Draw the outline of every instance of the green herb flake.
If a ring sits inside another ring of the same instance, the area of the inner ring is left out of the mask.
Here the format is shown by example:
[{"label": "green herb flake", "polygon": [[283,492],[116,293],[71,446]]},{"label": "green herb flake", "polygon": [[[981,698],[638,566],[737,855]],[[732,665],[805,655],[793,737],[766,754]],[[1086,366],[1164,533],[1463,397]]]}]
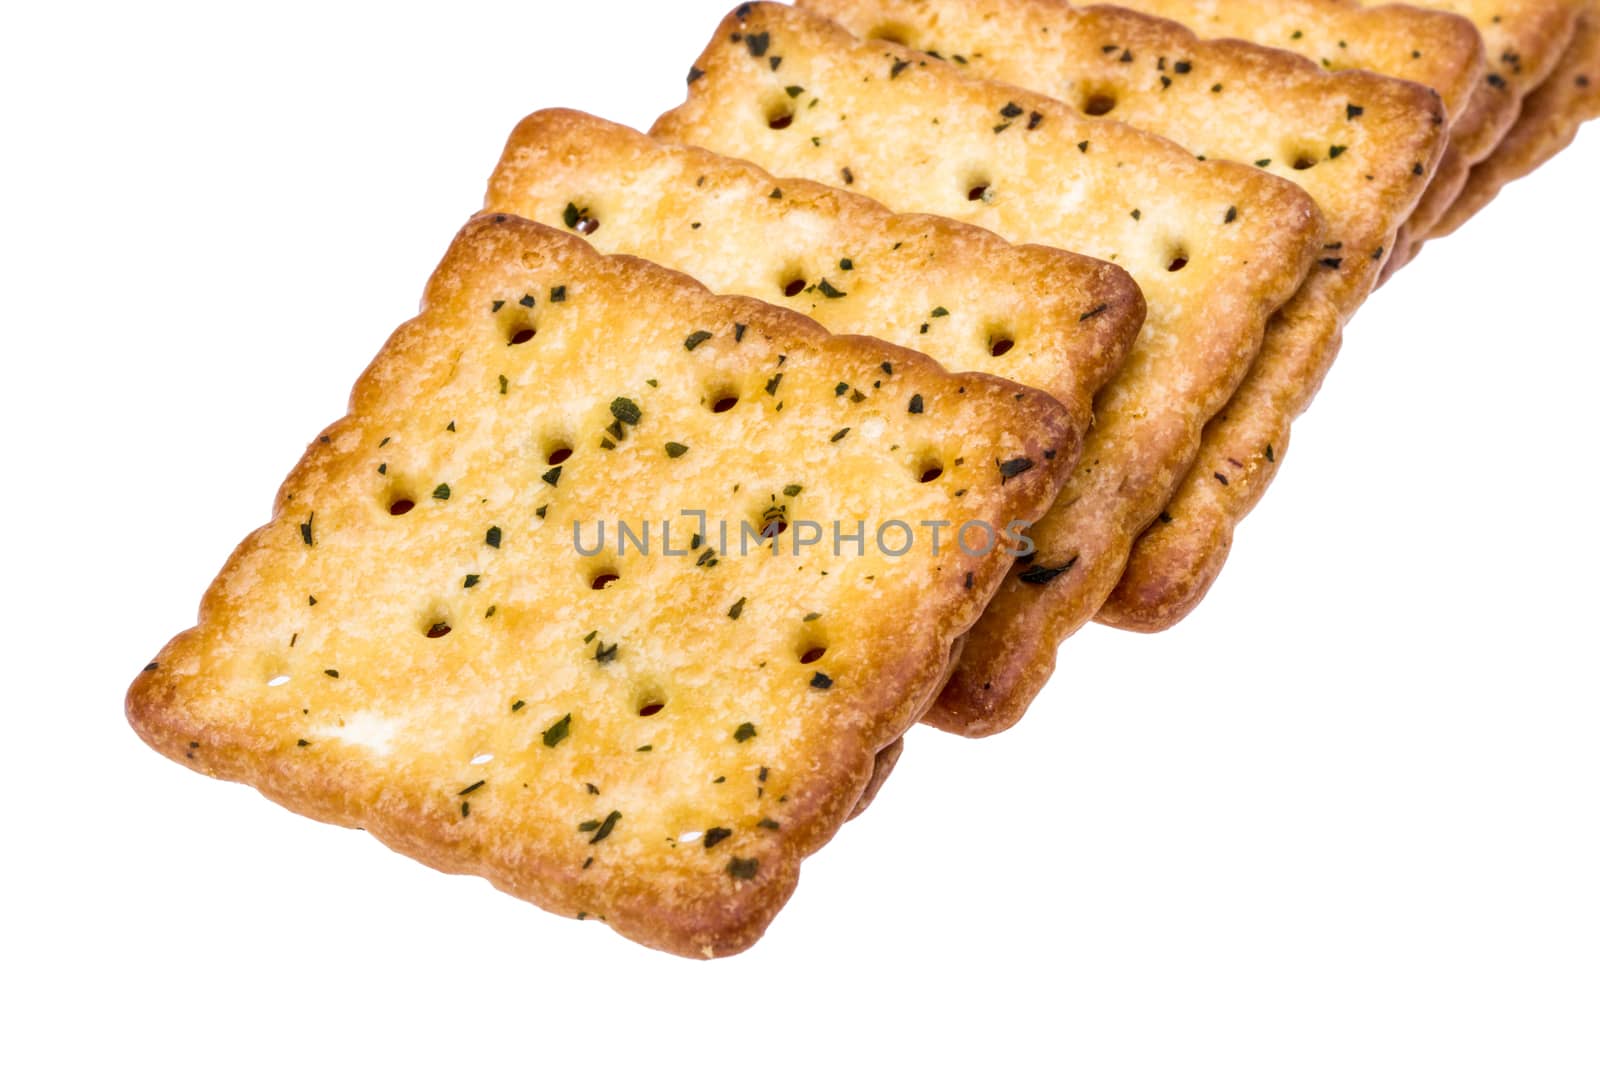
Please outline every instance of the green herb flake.
[{"label": "green herb flake", "polygon": [[563,469],[561,465],[557,465],[546,471],[541,477],[542,480],[553,487],[558,485]]},{"label": "green herb flake", "polygon": [[463,588],[472,588],[479,584],[480,576],[476,574],[469,574],[465,576],[463,583]]},{"label": "green herb flake", "polygon": [[314,521],[314,512],[309,514],[307,521],[299,525],[300,534],[305,545],[311,547],[314,543],[314,535],[313,531]]},{"label": "green herb flake", "polygon": [[854,267],[853,260],[850,258],[844,258],[839,261],[839,267],[841,271],[853,271]]},{"label": "green herb flake", "polygon": [[500,395],[506,395],[509,383],[508,378],[503,374],[498,376],[499,388]]},{"label": "green herb flake", "polygon": [[549,299],[551,303],[561,303],[566,301],[567,291],[565,284],[551,288]]},{"label": "green herb flake", "polygon": [[820,671],[815,673],[810,681],[810,686],[815,689],[822,690],[830,690],[834,683],[830,676]]},{"label": "green herb flake", "polygon": [[524,700],[518,699],[511,704],[511,711],[514,713],[520,711],[527,706]]},{"label": "green herb flake", "polygon": [[734,330],[736,343],[741,343],[748,328],[748,325],[743,323],[734,323]]},{"label": "green herb flake", "polygon": [[1329,151],[1329,159],[1335,159],[1347,151],[1347,146],[1343,145],[1331,145]]},{"label": "green herb flake", "polygon": [[[553,749],[569,736],[572,717],[569,713],[542,732],[542,739],[545,746]],[[519,701],[513,706],[513,710],[517,710],[523,703]]]},{"label": "green herb flake", "polygon": [[829,440],[833,443],[837,443],[843,440],[850,432],[850,428],[846,427],[833,435]]},{"label": "green herb flake", "polygon": [[781,824],[769,817],[763,817],[757,824],[760,828],[777,831],[781,828]]},{"label": "green herb flake", "polygon": [[492,313],[498,313],[503,307],[506,301],[502,300],[495,300],[492,304]]},{"label": "green herb flake", "polygon": [[488,529],[485,538],[485,543],[490,547],[497,549],[501,548],[502,538],[502,530],[497,526],[493,526]]},{"label": "green herb flake", "polygon": [[844,291],[842,291],[833,286],[825,277],[819,282],[818,287],[819,291],[828,299],[839,299],[849,295]]},{"label": "green herb flake", "polygon": [[448,501],[451,496],[451,490],[449,485],[445,483],[441,483],[433,490],[432,495],[433,499],[444,501]]},{"label": "green herb flake", "polygon": [[665,446],[665,451],[668,456],[673,459],[680,458],[689,451],[689,446],[676,442],[668,442]]},{"label": "green herb flake", "polygon": [[1346,109],[1347,115],[1347,120],[1353,120],[1361,116],[1364,112],[1364,107],[1352,104],[1348,104]]},{"label": "green herb flake", "polygon": [[525,294],[519,301],[520,305],[527,308],[533,308],[536,304],[535,298],[530,294]]},{"label": "green herb flake", "polygon": [[613,810],[598,827],[590,839],[590,844],[596,844],[607,838],[620,820],[622,816],[620,812]]},{"label": "green herb flake", "polygon": [[798,85],[791,85],[786,87],[785,92],[791,99],[796,98],[804,93],[804,88]]},{"label": "green herb flake", "polygon": [[739,880],[750,880],[755,878],[759,868],[759,861],[755,858],[736,858],[731,860],[726,869],[729,875]]},{"label": "green herb flake", "polygon": [[747,602],[747,597],[742,597],[730,607],[727,613],[728,618],[732,620],[738,620]]},{"label": "green herb flake", "polygon": [[733,835],[733,830],[723,827],[714,827],[705,831],[703,841],[705,849],[709,850]]},{"label": "green herb flake", "polygon": [[999,468],[1003,481],[1007,481],[1032,469],[1035,465],[1033,460],[1027,457],[1017,457],[999,464]]},{"label": "green herb flake", "polygon": [[804,488],[798,484],[791,484],[786,486],[783,491],[784,495],[791,498],[800,495]]},{"label": "green herb flake", "polygon": [[620,421],[629,425],[637,425],[642,417],[642,413],[636,402],[629,398],[619,397],[610,404],[610,412]]},{"label": "green herb flake", "polygon": [[757,735],[757,731],[754,725],[748,721],[739,725],[733,733],[734,740],[738,743],[743,743],[753,738]]},{"label": "green herb flake", "polygon": [[909,61],[901,59],[895,59],[892,64],[890,75],[891,80],[897,78],[907,68],[911,65]]},{"label": "green herb flake", "polygon": [[780,372],[767,381],[765,388],[765,392],[770,396],[775,396],[782,382],[784,375]]},{"label": "green herb flake", "polygon": [[701,330],[689,335],[685,340],[684,345],[687,350],[692,352],[702,344],[712,339],[713,334],[707,331]]},{"label": "green herb flake", "polygon": [[745,35],[744,42],[752,58],[760,58],[766,55],[770,44],[770,33],[764,32],[757,34]]},{"label": "green herb flake", "polygon": [[924,401],[921,394],[917,394],[912,397],[908,407],[908,413],[915,415],[920,415],[924,413]]}]

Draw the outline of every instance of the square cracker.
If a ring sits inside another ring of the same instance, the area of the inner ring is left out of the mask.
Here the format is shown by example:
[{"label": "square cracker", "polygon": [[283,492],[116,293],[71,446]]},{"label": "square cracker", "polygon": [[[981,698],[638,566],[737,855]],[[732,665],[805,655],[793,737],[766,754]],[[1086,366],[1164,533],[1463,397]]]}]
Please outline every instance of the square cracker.
[{"label": "square cracker", "polygon": [[1206,158],[1249,162],[1298,183],[1315,199],[1327,223],[1323,252],[1303,287],[1269,324],[1260,355],[1239,390],[1206,429],[1199,455],[1159,519],[1139,541],[1117,591],[1100,611],[1102,621],[1146,632],[1170,627],[1195,607],[1224,565],[1234,529],[1265,492],[1286,450],[1292,421],[1311,401],[1338,352],[1343,325],[1372,291],[1398,228],[1416,204],[1446,144],[1445,112],[1437,94],[1418,84],[1360,71],[1329,72],[1295,54],[1236,40],[1200,40],[1178,23],[1116,8],[1077,9],[1059,0],[805,0],[801,5],[833,17],[858,34],[892,31],[905,44],[937,54],[963,56],[963,71],[1039,91],[1168,137]]},{"label": "square cracker", "polygon": [[1474,168],[1461,194],[1429,236],[1447,236],[1492,201],[1507,184],[1529,174],[1570,144],[1582,124],[1600,116],[1600,0],[1593,0],[1580,20],[1568,49],[1549,78],[1525,99],[1516,123],[1489,159]]},{"label": "square cracker", "polygon": [[1183,23],[1201,38],[1235,38],[1300,54],[1328,71],[1365,70],[1422,84],[1440,93],[1452,125],[1463,116],[1486,71],[1482,38],[1473,24],[1464,16],[1402,4],[1365,4],[1357,0],[1126,0],[1118,6]]},{"label": "square cracker", "polygon": [[[1331,69],[1363,68],[1420,82],[1441,92],[1452,115],[1451,144],[1426,194],[1401,232],[1384,276],[1404,265],[1444,217],[1465,186],[1472,168],[1487,159],[1515,121],[1524,97],[1547,78],[1571,38],[1583,0],[1416,0],[1421,12],[1404,5],[1364,5],[1354,0],[1126,0],[1126,6],[1178,19],[1206,34],[1227,34],[1298,52]],[[1465,58],[1458,27],[1447,29],[1450,16],[1466,20],[1480,32],[1487,64]],[[1476,84],[1463,105],[1461,76],[1471,71]]]},{"label": "square cracker", "polygon": [[744,4],[728,18],[691,72],[689,102],[657,121],[657,134],[751,160],[775,173],[845,184],[896,209],[935,212],[982,224],[1005,237],[1074,249],[1125,266],[1144,290],[1148,307],[1146,327],[1123,369],[1096,400],[1096,422],[1073,478],[1052,511],[1032,532],[1038,555],[1013,573],[969,641],[956,672],[926,720],[949,730],[983,734],[1015,721],[1051,672],[1057,645],[1092,616],[1118,581],[1134,537],[1151,522],[1193,460],[1202,429],[1239,384],[1258,351],[1268,317],[1297,290],[1321,246],[1321,219],[1310,197],[1293,184],[1246,165],[1204,160],[1164,139],[1115,121],[1082,117],[1070,106],[1025,90],[966,77],[945,63],[890,43],[860,41],[829,20],[776,4]]},{"label": "square cracker", "polygon": [[1415,0],[1422,7],[1468,17],[1479,30],[1485,41],[1488,69],[1470,107],[1453,135],[1462,148],[1450,162],[1451,196],[1433,195],[1401,234],[1402,242],[1385,273],[1390,273],[1409,262],[1451,213],[1453,203],[1471,181],[1471,172],[1491,158],[1513,126],[1527,96],[1548,79],[1571,41],[1585,0]]},{"label": "square cracker", "polygon": [[[583,113],[557,110],[531,114],[513,132],[488,187],[485,210],[504,211],[559,227],[580,228],[601,251],[641,256],[691,275],[717,292],[757,297],[808,315],[835,333],[869,334],[932,355],[950,369],[991,372],[1051,393],[1067,407],[1079,439],[1090,427],[1093,396],[1122,363],[1144,320],[1144,298],[1125,270],[1105,262],[1040,245],[1018,246],[977,227],[934,216],[898,216],[866,197],[798,178],[779,182],[759,167],[692,147],[668,144]],[[1001,338],[1011,342],[1010,350],[993,355]]]},{"label": "square cracker", "polygon": [[1489,125],[1491,100],[1483,39],[1470,20],[1460,15],[1399,4],[1364,5],[1357,0],[1126,0],[1125,6],[1185,23],[1203,37],[1234,37],[1298,53],[1329,70],[1363,69],[1427,85],[1441,95],[1451,120],[1451,143],[1395,248],[1407,246],[1411,230],[1431,224],[1457,195],[1472,164],[1488,155],[1497,137]]},{"label": "square cracker", "polygon": [[[582,240],[508,215],[479,217],[463,230],[428,285],[420,316],[400,328],[355,386],[349,414],[320,435],[279,491],[272,520],[243,541],[203,599],[198,627],[176,637],[132,684],[126,710],[136,731],[157,750],[208,775],[248,783],[288,808],[334,824],[364,827],[389,846],[444,871],[474,874],[557,913],[602,918],[629,938],[684,955],[723,956],[752,944],[794,888],[801,859],[829,840],[873,781],[874,757],[910,726],[944,675],[951,644],[976,618],[1010,563],[1005,553],[934,552],[926,535],[901,557],[902,535],[830,555],[740,549],[740,520],[868,522],[986,522],[998,530],[1041,513],[1068,472],[1051,454],[1070,438],[1063,409],[1049,396],[990,376],[949,374],[927,357],[868,338],[834,338],[808,318],[745,298],[713,296],[689,278],[635,258],[602,256]],[[596,522],[654,523],[654,552],[642,555],[614,533],[596,556]],[[686,509],[705,510],[708,538],[691,548],[692,521],[662,533]],[[933,462],[944,468],[933,482],[918,477]],[[722,545],[719,518],[736,532]]]}]

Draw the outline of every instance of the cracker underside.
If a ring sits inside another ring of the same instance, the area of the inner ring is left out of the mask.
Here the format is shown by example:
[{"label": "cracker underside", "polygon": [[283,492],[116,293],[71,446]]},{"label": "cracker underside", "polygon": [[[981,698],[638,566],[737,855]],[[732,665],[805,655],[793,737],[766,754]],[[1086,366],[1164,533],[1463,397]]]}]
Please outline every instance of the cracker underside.
[{"label": "cracker underside", "polygon": [[749,4],[728,17],[692,70],[688,103],[658,120],[655,134],[754,161],[771,172],[846,185],[898,210],[940,213],[985,226],[1010,239],[1068,247],[1124,266],[1143,287],[1148,305],[1147,324],[1127,363],[1096,401],[1096,421],[1075,474],[1054,509],[1032,530],[1037,556],[1010,576],[970,638],[957,671],[927,719],[945,729],[982,734],[1014,721],[1051,672],[1056,646],[1092,616],[1117,582],[1133,539],[1156,515],[1193,459],[1202,427],[1235,390],[1259,348],[1266,321],[1298,288],[1321,244],[1321,220],[1311,199],[1294,185],[1248,166],[1198,159],[1172,143],[1120,123],[1084,117],[1055,100],[961,75],[939,60],[885,42],[861,42],[830,21],[774,4]]},{"label": "cracker underside", "polygon": [[[714,291],[756,297],[808,315],[835,333],[869,334],[931,355],[951,370],[991,372],[1051,393],[1070,411],[1076,438],[1068,451],[1074,457],[1092,418],[1093,397],[1125,358],[1145,318],[1143,296],[1126,272],[1111,264],[1040,245],[1016,246],[985,230],[933,216],[894,215],[872,199],[797,178],[780,182],[754,165],[687,146],[668,144],[597,118],[572,111],[543,111],[527,117],[513,132],[488,187],[484,207],[583,232],[599,250],[640,256],[693,276]],[[1000,338],[1010,347],[995,356]]]},{"label": "cracker underside", "polygon": [[1371,291],[1399,226],[1417,202],[1445,146],[1445,113],[1435,94],[1421,86],[1360,71],[1331,73],[1292,53],[1237,41],[1201,40],[1175,22],[1112,8],[1078,10],[1058,0],[806,0],[800,5],[834,18],[859,35],[887,31],[916,49],[964,57],[963,71],[1036,90],[1087,109],[1097,101],[1114,104],[1111,115],[1171,139],[1207,158],[1248,162],[1300,184],[1316,201],[1327,223],[1323,252],[1304,286],[1270,323],[1260,355],[1239,390],[1206,430],[1198,457],[1154,526],[1138,542],[1120,586],[1098,615],[1103,622],[1144,631],[1167,628],[1191,612],[1222,567],[1236,526],[1258,501],[1287,449],[1290,422],[1308,406],[1337,353],[1343,325]]},{"label": "cracker underside", "polygon": [[[806,521],[1008,524],[1043,512],[1067,473],[1050,455],[1071,437],[1064,411],[1046,395],[989,376],[948,374],[929,358],[868,338],[833,338],[807,318],[745,298],[715,297],[689,278],[634,258],[601,256],[580,239],[502,214],[469,223],[430,282],[420,316],[398,330],[355,387],[349,414],[320,435],[280,490],[272,520],[242,543],[202,601],[199,626],[176,637],[136,680],[127,698],[130,723],[159,752],[212,776],[246,782],[289,808],[328,822],[366,828],[388,845],[442,870],[475,874],[557,913],[604,919],[629,938],[685,955],[722,956],[752,944],[794,888],[800,860],[828,840],[871,785],[875,761],[915,719],[943,679],[951,646],[972,623],[1008,567],[1005,554],[932,553],[925,536],[901,557],[868,534],[858,556],[741,550],[742,528],[798,530]],[[596,523],[625,521],[656,538],[648,555],[614,533],[596,555]],[[708,538],[694,545],[685,509],[704,509]]]}]

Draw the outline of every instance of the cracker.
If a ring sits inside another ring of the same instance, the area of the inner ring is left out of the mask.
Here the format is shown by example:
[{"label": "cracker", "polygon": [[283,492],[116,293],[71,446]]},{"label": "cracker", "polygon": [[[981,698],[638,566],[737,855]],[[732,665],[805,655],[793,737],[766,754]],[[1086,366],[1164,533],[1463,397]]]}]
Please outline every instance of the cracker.
[{"label": "cracker", "polygon": [[[1126,6],[1181,21],[1205,37],[1235,37],[1301,54],[1329,70],[1363,69],[1428,85],[1441,95],[1451,120],[1451,144],[1411,217],[1426,226],[1439,217],[1457,195],[1472,164],[1488,154],[1495,140],[1487,125],[1490,87],[1483,80],[1488,71],[1482,38],[1470,20],[1460,15],[1395,4],[1365,6],[1353,0],[1127,0]],[[1410,237],[1402,236],[1395,248],[1408,246]],[[1391,265],[1404,255],[1390,257]]]},{"label": "cracker", "polygon": [[[389,846],[444,871],[475,874],[554,912],[602,919],[634,940],[685,955],[722,956],[752,944],[794,888],[801,859],[828,840],[871,784],[875,760],[913,722],[944,675],[951,643],[974,621],[1009,565],[1007,554],[934,553],[926,536],[897,558],[904,537],[877,546],[878,520],[1008,523],[1043,512],[1068,472],[1051,454],[1071,437],[1065,413],[1049,396],[990,376],[949,374],[927,357],[868,338],[833,338],[808,318],[745,298],[713,296],[687,277],[634,258],[601,256],[580,239],[503,214],[470,222],[430,282],[420,316],[397,331],[354,389],[350,413],[320,435],[280,490],[272,519],[238,548],[202,601],[199,626],[175,638],[133,683],[126,710],[136,731],[157,750],[208,775],[248,783],[292,810],[339,825],[364,827]],[[776,506],[786,519],[869,523],[860,555],[741,552],[740,522],[766,526]],[[707,511],[709,539],[689,549],[689,521],[647,555],[613,539],[592,559],[574,550],[573,522],[596,550],[595,522],[676,520],[685,508]],[[717,519],[736,531],[722,547]]]},{"label": "cracker", "polygon": [[1436,94],[1420,85],[1360,71],[1331,73],[1295,54],[1235,40],[1201,40],[1175,22],[1115,8],[1076,9],[1058,0],[803,0],[802,5],[834,18],[860,35],[888,31],[915,48],[965,59],[962,70],[1044,92],[1086,108],[1110,105],[1109,115],[1172,139],[1208,158],[1252,161],[1299,184],[1316,199],[1327,223],[1323,255],[1298,294],[1281,310],[1268,328],[1260,355],[1238,392],[1206,430],[1198,457],[1156,524],[1141,538],[1118,590],[1100,611],[1102,621],[1143,631],[1167,628],[1191,611],[1222,567],[1235,527],[1259,500],[1287,448],[1291,420],[1309,404],[1338,351],[1343,325],[1370,293],[1399,226],[1416,204],[1446,143],[1445,111]]},{"label": "cracker", "polygon": [[[1430,236],[1465,186],[1471,169],[1488,157],[1516,119],[1523,97],[1547,77],[1571,37],[1581,0],[1416,0],[1423,12],[1401,5],[1364,6],[1351,0],[1126,0],[1126,6],[1178,19],[1206,34],[1227,34],[1298,52],[1332,69],[1363,68],[1432,86],[1441,93],[1452,115],[1451,142],[1431,186],[1400,233],[1384,273],[1386,277],[1409,260],[1420,242]],[[1460,24],[1449,29],[1448,16],[1466,19],[1481,33],[1487,66],[1466,58]],[[1469,96],[1463,97],[1463,76],[1470,71],[1477,84]]]},{"label": "cracker", "polygon": [[1571,143],[1582,123],[1600,117],[1600,2],[1592,2],[1581,18],[1565,55],[1547,80],[1526,98],[1516,124],[1488,160],[1474,168],[1464,191],[1429,236],[1447,236],[1492,201],[1506,185],[1532,172]]},{"label": "cracker", "polygon": [[691,73],[689,101],[657,122],[657,134],[752,160],[775,173],[843,183],[896,209],[937,212],[980,223],[1011,239],[1069,247],[1125,266],[1146,292],[1147,325],[1122,371],[1097,399],[1096,421],[1073,479],[1051,512],[1033,531],[1038,555],[1009,578],[970,640],[956,673],[927,720],[959,732],[987,733],[1015,721],[1048,676],[1059,643],[1091,617],[1117,582],[1133,539],[1156,515],[1193,459],[1204,424],[1228,400],[1258,350],[1267,319],[1298,287],[1321,248],[1321,219],[1311,199],[1293,184],[1249,166],[1204,160],[1152,134],[1109,120],[1086,118],[1056,100],[962,75],[943,62],[892,44],[859,41],[833,23],[787,6],[747,3],[727,19]]},{"label": "cracker", "polygon": [[[777,181],[753,164],[662,142],[594,117],[571,111],[544,111],[525,118],[512,135],[488,189],[485,206],[563,228],[570,219],[602,251],[637,255],[690,274],[715,291],[757,297],[809,315],[833,332],[870,334],[932,355],[950,369],[991,372],[1050,392],[1067,407],[1080,438],[1091,422],[1093,396],[1123,361],[1144,320],[1144,298],[1127,272],[1107,263],[1055,249],[1013,245],[987,231],[934,216],[898,216],[865,197],[804,180]],[[1012,349],[994,356],[994,338],[1011,338]]]}]

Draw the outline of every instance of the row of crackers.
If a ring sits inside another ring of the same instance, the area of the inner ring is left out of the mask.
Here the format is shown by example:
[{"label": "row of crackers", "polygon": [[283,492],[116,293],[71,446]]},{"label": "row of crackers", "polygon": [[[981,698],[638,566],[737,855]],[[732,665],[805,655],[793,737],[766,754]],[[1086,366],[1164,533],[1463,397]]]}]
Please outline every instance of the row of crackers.
[{"label": "row of crackers", "polygon": [[[671,952],[720,957],[752,945],[796,887],[800,862],[872,799],[916,721],[975,737],[1013,726],[1052,673],[1058,645],[1091,619],[1145,632],[1172,626],[1206,594],[1338,350],[1343,326],[1381,280],[1557,151],[1599,110],[1600,6],[1593,0],[1429,0],[1428,9],[1327,0],[1135,0],[1131,8],[1073,8],[1057,0],[803,0],[797,7],[745,3],[725,19],[688,74],[688,98],[645,135],[576,111],[540,111],[517,126],[491,179],[484,213],[463,231],[430,284],[420,318],[400,328],[280,491],[273,520],[243,543],[204,599],[199,626],[172,640],[129,692],[129,720],[162,753],[322,820],[364,828],[401,851]],[[781,540],[831,525],[831,554],[779,553]],[[982,551],[938,549],[939,532],[986,531]],[[765,553],[729,548],[727,519],[756,528]],[[673,553],[666,517],[697,514],[702,525]],[[629,526],[634,543],[604,547],[603,519]],[[581,531],[599,517],[600,548],[584,551]]]}]

